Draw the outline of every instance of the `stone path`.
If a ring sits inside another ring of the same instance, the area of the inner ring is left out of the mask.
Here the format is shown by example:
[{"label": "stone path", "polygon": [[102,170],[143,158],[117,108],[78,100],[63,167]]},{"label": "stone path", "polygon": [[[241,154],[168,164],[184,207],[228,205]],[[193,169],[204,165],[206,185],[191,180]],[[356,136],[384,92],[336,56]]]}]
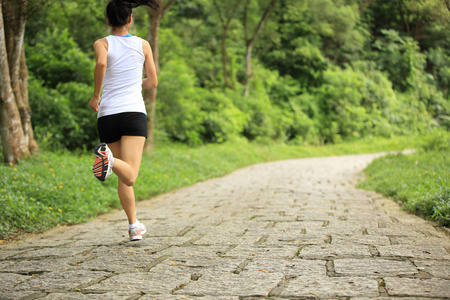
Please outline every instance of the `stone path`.
[{"label": "stone path", "polygon": [[434,298],[450,298],[450,239],[446,232],[419,218],[401,211],[395,203],[376,194],[354,188],[360,172],[376,155],[356,155],[349,156],[292,160],[256,165],[235,172],[229,175],[166,194],[138,204],[138,217],[150,230],[141,242],[128,242],[125,217],[122,211],[102,216],[90,223],[56,229],[21,243],[0,246],[0,299],[200,299],[205,300],[339,298],[361,299],[398,297],[427,299]]}]

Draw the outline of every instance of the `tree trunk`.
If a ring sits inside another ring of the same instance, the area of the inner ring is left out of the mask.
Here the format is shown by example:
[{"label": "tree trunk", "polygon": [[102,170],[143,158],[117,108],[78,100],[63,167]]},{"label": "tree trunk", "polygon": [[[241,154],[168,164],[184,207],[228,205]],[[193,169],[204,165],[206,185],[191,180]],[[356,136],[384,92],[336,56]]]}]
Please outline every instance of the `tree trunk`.
[{"label": "tree trunk", "polygon": [[[11,78],[17,75],[18,79],[19,72],[11,74],[9,59],[14,67],[20,68],[21,48],[19,53],[15,52],[14,46],[23,45],[23,32],[16,31],[19,37],[9,36],[8,41],[5,34],[8,30],[6,24],[14,23],[15,20],[12,7],[4,1],[0,0],[0,67],[1,71],[0,82],[0,133],[2,141],[3,154],[5,163],[16,163],[19,158],[30,155],[30,153],[23,130],[21,118],[16,100]],[[8,48],[12,49],[12,55],[9,55]],[[4,21],[4,15],[9,18]],[[6,11],[2,10],[6,6]],[[17,70],[13,69],[14,73]],[[15,64],[17,61],[17,67]]]},{"label": "tree trunk", "polygon": [[231,85],[230,79],[228,74],[227,65],[228,58],[227,57],[226,44],[227,28],[224,28],[221,40],[221,49],[222,61],[223,77],[224,75],[225,86],[231,89],[233,88],[232,83]]},{"label": "tree trunk", "polygon": [[253,45],[251,44],[252,45],[247,45],[246,49],[245,62],[245,72],[244,83],[245,87],[244,96],[247,97],[249,93],[250,87],[250,79],[252,76],[251,60],[252,52]]},{"label": "tree trunk", "polygon": [[255,31],[253,35],[249,39],[247,33],[248,28],[247,17],[248,7],[250,0],[247,0],[245,4],[244,13],[243,23],[244,27],[244,35],[246,46],[245,65],[245,69],[244,86],[245,84],[244,96],[247,97],[249,93],[250,87],[250,79],[252,76],[251,59],[253,46],[258,36],[264,27],[267,20],[274,5],[277,0],[271,0],[264,12]]},{"label": "tree trunk", "polygon": [[21,117],[25,138],[31,153],[35,153],[39,151],[39,146],[36,140],[35,141],[31,120],[31,110],[29,105],[28,88],[28,79],[29,75],[28,70],[26,63],[26,59],[24,46],[22,46],[22,53],[20,62],[19,83],[19,87],[23,103],[23,111],[19,110]]},{"label": "tree trunk", "polygon": [[[147,10],[149,18],[149,28],[146,39],[150,44],[152,49],[154,62],[155,64],[157,75],[160,71],[159,60],[159,49],[158,45],[159,33],[159,29],[161,21],[165,13],[170,7],[174,2],[176,0],[171,0],[165,4],[163,0],[159,0],[160,9],[159,11],[155,11],[148,6]],[[144,149],[149,152],[153,151],[154,133],[154,120],[155,116],[156,104],[157,88],[154,89],[144,90],[144,99],[146,107],[148,119],[148,138]]]},{"label": "tree trunk", "polygon": [[236,0],[233,5],[231,12],[226,20],[224,14],[223,16],[219,5],[218,5],[216,0],[214,0],[213,3],[217,11],[222,28],[221,45],[222,66],[224,79],[225,83],[225,86],[231,89],[235,89],[234,88],[233,80],[231,80],[227,70],[228,60],[226,46],[226,38],[228,33],[228,29],[231,21],[235,14],[238,6],[241,0]]}]

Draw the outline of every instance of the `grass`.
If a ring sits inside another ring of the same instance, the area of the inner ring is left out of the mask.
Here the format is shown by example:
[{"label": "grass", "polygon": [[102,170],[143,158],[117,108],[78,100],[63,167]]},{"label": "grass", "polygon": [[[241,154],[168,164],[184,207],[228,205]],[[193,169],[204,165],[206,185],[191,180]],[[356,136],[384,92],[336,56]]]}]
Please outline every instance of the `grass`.
[{"label": "grass", "polygon": [[391,155],[377,159],[365,170],[367,176],[367,180],[359,185],[362,188],[374,190],[401,202],[406,210],[435,221],[445,226],[450,226],[450,157],[449,153],[450,145],[450,134],[447,132],[438,132],[425,139],[419,152],[409,155]]},{"label": "grass", "polygon": [[[117,179],[115,175],[103,183],[96,181],[91,172],[91,166],[95,157],[90,153],[72,153],[68,152],[56,153],[44,151],[38,155],[22,161],[16,165],[0,165],[0,239],[20,238],[22,234],[44,231],[59,225],[81,223],[92,219],[99,215],[121,206],[116,191]],[[403,137],[392,139],[368,139],[356,142],[319,147],[297,146],[289,146],[282,144],[259,145],[241,140],[218,145],[216,144],[193,148],[182,145],[168,145],[159,147],[151,154],[145,154],[141,165],[140,174],[135,186],[135,192],[137,199],[141,200],[207,179],[224,175],[242,167],[257,163],[284,159],[377,152],[391,150],[399,150],[414,147],[414,138]]]}]

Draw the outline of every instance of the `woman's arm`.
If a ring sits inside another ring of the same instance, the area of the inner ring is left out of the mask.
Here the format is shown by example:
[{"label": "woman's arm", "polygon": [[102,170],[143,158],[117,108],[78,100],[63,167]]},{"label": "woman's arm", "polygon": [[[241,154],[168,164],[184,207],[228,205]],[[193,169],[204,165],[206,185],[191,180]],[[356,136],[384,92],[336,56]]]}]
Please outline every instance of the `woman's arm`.
[{"label": "woman's arm", "polygon": [[143,40],[143,45],[142,43],[144,55],[145,56],[144,69],[147,77],[142,80],[142,88],[147,89],[157,88],[158,83],[156,69],[154,62],[153,57],[152,51],[149,43],[145,40]]},{"label": "woman's arm", "polygon": [[107,47],[108,45],[106,39],[99,39],[94,44],[94,49],[97,57],[97,61],[94,72],[94,83],[95,81],[94,90],[94,95],[89,102],[89,104],[93,111],[97,112],[99,108],[99,105],[101,98],[100,96],[107,65]]}]

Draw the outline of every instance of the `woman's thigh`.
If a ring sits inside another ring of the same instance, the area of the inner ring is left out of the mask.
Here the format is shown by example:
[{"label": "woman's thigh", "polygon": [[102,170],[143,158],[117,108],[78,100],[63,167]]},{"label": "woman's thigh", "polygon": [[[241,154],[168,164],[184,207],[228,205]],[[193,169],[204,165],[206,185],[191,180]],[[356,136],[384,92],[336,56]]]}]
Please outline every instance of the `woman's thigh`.
[{"label": "woman's thigh", "polygon": [[145,137],[139,136],[122,136],[121,140],[107,145],[111,150],[115,158],[118,158],[128,163],[132,169],[136,172],[136,176],[139,171],[139,169],[142,157],[143,150],[145,142]]}]

